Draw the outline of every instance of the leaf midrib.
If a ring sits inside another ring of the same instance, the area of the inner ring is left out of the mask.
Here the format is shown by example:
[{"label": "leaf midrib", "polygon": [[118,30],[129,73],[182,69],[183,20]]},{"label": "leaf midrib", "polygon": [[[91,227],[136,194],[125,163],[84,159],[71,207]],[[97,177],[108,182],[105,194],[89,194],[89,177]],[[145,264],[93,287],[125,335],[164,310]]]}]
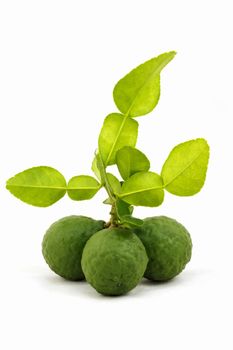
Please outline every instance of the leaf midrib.
[{"label": "leaf midrib", "polygon": [[121,124],[117,134],[114,142],[111,148],[106,161],[106,165],[108,165],[109,160],[110,160],[113,153],[114,149],[121,134],[125,124],[128,117],[127,115],[124,115],[124,117]]},{"label": "leaf midrib", "polygon": [[164,186],[159,186],[161,187],[153,187],[145,189],[141,189],[136,191],[130,192],[119,194],[120,199],[121,198],[132,195],[144,192],[146,192],[154,190],[159,190],[163,189]]},{"label": "leaf midrib", "polygon": [[101,186],[96,187],[98,186],[94,187],[77,187],[76,188],[74,187],[69,188],[71,187],[67,187],[67,190],[90,190],[99,189]]},{"label": "leaf midrib", "polygon": [[71,187],[65,186],[67,187],[53,186],[42,186],[36,185],[38,186],[32,185],[21,185],[9,184],[8,183],[7,188],[16,187],[24,188],[41,189],[59,190],[90,190],[99,189],[100,187],[101,186],[95,187]]}]

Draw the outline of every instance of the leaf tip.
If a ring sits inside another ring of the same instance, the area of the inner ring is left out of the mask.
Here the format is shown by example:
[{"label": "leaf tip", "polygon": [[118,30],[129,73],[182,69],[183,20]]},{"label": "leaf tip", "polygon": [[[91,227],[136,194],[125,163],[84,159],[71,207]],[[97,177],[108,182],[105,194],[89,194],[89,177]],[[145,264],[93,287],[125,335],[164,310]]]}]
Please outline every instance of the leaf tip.
[{"label": "leaf tip", "polygon": [[13,177],[12,177],[8,179],[5,184],[5,188],[10,191],[11,191],[11,181],[15,178]]},{"label": "leaf tip", "polygon": [[209,149],[209,146],[208,141],[204,138],[197,138],[196,141],[198,141],[208,146]]},{"label": "leaf tip", "polygon": [[5,184],[5,187],[8,191],[9,189],[9,180],[7,180]]},{"label": "leaf tip", "polygon": [[177,54],[177,51],[173,50],[169,52],[174,58]]}]

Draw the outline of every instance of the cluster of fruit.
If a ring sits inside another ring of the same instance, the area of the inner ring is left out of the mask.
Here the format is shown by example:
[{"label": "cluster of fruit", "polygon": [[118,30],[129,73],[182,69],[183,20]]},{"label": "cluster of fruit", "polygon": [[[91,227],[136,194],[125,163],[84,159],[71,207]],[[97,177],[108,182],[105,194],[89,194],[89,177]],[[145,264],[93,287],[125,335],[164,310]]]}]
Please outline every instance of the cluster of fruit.
[{"label": "cluster of fruit", "polygon": [[[109,196],[103,202],[111,206],[110,221],[106,223],[85,217],[73,216],[62,219],[51,226],[45,236],[43,243],[43,252],[45,259],[53,271],[68,279],[79,280],[84,278],[101,293],[109,295],[118,295],[126,293],[137,285],[143,276],[151,280],[162,281],[170,279],[177,275],[191,258],[191,239],[186,229],[175,220],[165,217],[155,217],[142,220],[133,216],[133,206],[157,207],[163,203],[165,190],[177,196],[191,196],[199,192],[204,185],[209,157],[209,147],[206,141],[200,138],[181,143],[172,149],[162,168],[160,174],[150,171],[150,162],[146,155],[135,147],[138,134],[138,123],[135,118],[150,113],[157,105],[160,95],[160,72],[175,57],[175,51],[170,51],[148,61],[134,69],[117,83],[113,91],[114,101],[120,113],[111,113],[105,119],[98,140],[98,146],[92,165],[92,170],[95,176],[83,175],[74,176],[67,183],[63,175],[54,168],[46,166],[33,167],[17,174],[7,181],[7,188],[14,196],[27,203],[35,206],[46,207],[55,203],[67,193],[72,200],[79,201],[91,199],[103,187]],[[120,180],[106,169],[115,164],[121,176]]]},{"label": "cluster of fruit", "polygon": [[153,281],[165,281],[174,277],[182,271],[191,257],[192,244],[190,236],[187,230],[179,223],[173,219],[164,216],[148,218],[144,220],[143,225],[134,230],[120,227],[104,228],[106,223],[82,216],[68,216],[52,224],[46,233],[43,240],[42,247],[43,256],[50,267],[54,272],[66,279],[76,281],[85,279],[100,293],[106,295],[121,295],[126,293],[133,289],[141,280],[143,276]]}]

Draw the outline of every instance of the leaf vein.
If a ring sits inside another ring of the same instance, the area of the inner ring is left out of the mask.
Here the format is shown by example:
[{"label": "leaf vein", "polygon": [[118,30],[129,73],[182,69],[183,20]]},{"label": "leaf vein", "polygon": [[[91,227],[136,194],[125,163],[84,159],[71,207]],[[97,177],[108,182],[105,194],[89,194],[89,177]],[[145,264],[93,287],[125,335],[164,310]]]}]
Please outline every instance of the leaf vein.
[{"label": "leaf vein", "polygon": [[131,192],[123,193],[118,196],[121,198],[123,198],[127,196],[133,195],[139,193],[146,192],[154,190],[159,190],[163,189],[163,186],[159,186],[161,187],[153,187],[145,189],[142,189]]}]

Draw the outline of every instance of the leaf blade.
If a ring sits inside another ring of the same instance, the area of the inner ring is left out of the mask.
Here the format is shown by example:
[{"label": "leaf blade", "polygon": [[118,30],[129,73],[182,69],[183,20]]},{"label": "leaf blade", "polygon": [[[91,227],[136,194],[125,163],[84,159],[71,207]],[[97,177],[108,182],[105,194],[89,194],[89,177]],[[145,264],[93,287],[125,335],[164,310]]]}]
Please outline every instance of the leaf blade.
[{"label": "leaf blade", "polygon": [[116,211],[121,223],[126,224],[130,226],[140,226],[143,224],[143,220],[136,218],[132,216],[133,208],[131,205],[123,201],[122,199],[118,198],[117,197],[116,204]]},{"label": "leaf blade", "polygon": [[150,167],[150,162],[148,159],[142,152],[135,148],[128,146],[126,146],[117,151],[116,156],[116,161],[118,169],[123,179],[126,180],[133,175],[138,172],[148,171]]},{"label": "leaf blade", "polygon": [[99,190],[101,187],[100,183],[94,178],[92,176],[84,175],[79,175],[71,178],[68,183],[67,190],[68,196],[73,200],[79,201],[91,199]]},{"label": "leaf blade", "polygon": [[97,160],[97,155],[95,155],[94,160],[93,158],[91,169],[96,176],[99,181],[101,182],[101,175],[98,167]]},{"label": "leaf blade", "polygon": [[162,178],[158,174],[151,172],[140,172],[142,173],[137,173],[132,176],[123,184],[121,193],[120,193],[119,197],[128,203],[137,206],[141,206],[154,207],[158,206],[163,203],[164,195],[163,185]]},{"label": "leaf blade", "polygon": [[99,151],[105,166],[115,164],[116,152],[124,146],[130,146],[135,147],[137,140],[138,128],[138,124],[135,120],[126,117],[121,114],[117,113],[112,113],[106,117],[102,128],[100,133],[98,142],[99,146]]},{"label": "leaf blade", "polygon": [[8,180],[6,184],[6,188],[16,197],[26,203],[34,206],[43,207],[47,207],[55,203],[65,195],[66,191],[66,181],[62,174],[55,169],[51,167],[43,166],[38,166],[26,170],[17,174],[13,177]]},{"label": "leaf blade", "polygon": [[158,102],[160,95],[160,72],[174,57],[176,53],[172,51],[160,55],[145,62],[134,69],[119,81],[116,85],[113,91],[113,97],[116,105],[122,113],[132,117],[136,117],[150,113],[154,109]]},{"label": "leaf blade", "polygon": [[121,192],[121,186],[120,182],[117,178],[117,177],[110,173],[107,173],[107,178],[110,185],[113,191],[113,192],[115,195]]},{"label": "leaf blade", "polygon": [[123,201],[122,199],[118,198],[117,197],[116,204],[116,208],[117,214],[120,218],[126,215],[131,215],[132,213],[132,208],[133,208],[130,204]]},{"label": "leaf blade", "polygon": [[191,196],[199,192],[203,186],[205,181],[208,166],[209,154],[209,148],[208,144],[205,139],[199,138],[198,139],[187,141],[178,145],[173,148],[165,162],[162,169],[161,174],[164,182],[164,186],[167,191],[175,195],[182,196]]},{"label": "leaf blade", "polygon": [[123,215],[121,219],[122,223],[125,223],[129,225],[130,227],[141,226],[143,225],[143,220],[140,219],[132,216],[130,215]]}]

